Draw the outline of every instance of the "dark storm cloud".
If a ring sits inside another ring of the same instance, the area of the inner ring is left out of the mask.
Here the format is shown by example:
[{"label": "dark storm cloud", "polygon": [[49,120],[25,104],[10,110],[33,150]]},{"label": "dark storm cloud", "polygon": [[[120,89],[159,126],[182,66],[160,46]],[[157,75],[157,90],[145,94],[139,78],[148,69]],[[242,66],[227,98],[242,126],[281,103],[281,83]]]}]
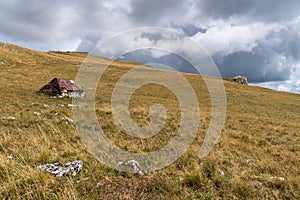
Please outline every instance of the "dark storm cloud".
[{"label": "dark storm cloud", "polygon": [[38,41],[42,41],[46,31],[50,31],[54,27],[57,20],[58,20],[57,16],[51,13],[56,13],[59,7],[48,3],[29,1],[1,1],[0,23],[0,27],[1,33],[20,40]]},{"label": "dark storm cloud", "polygon": [[288,80],[293,73],[295,73],[294,68],[292,67],[295,63],[299,62],[300,56],[300,42],[299,31],[295,30],[294,27],[288,27],[285,29],[283,29],[277,32],[276,33],[272,32],[266,36],[266,38],[258,42],[257,46],[250,51],[237,51],[225,56],[215,54],[213,57],[221,72],[223,76],[243,75],[247,76],[250,82],[279,81]]},{"label": "dark storm cloud", "polygon": [[208,28],[206,27],[198,27],[194,25],[190,24],[185,24],[183,25],[173,25],[174,28],[178,28],[182,30],[183,30],[184,33],[188,36],[192,36],[198,33],[206,33],[206,32]]},{"label": "dark storm cloud", "polygon": [[129,15],[129,17],[137,23],[142,25],[143,26],[153,26],[158,25],[159,27],[162,23],[166,25],[165,23],[169,23],[173,20],[180,20],[180,15],[184,16],[188,10],[188,1],[184,0],[153,0],[149,1],[133,0],[131,3],[131,7],[132,9]]},{"label": "dark storm cloud", "polygon": [[[72,48],[74,48],[74,42],[78,44],[81,40],[80,46],[81,50],[91,49],[103,34],[104,30],[106,30],[110,27],[114,27],[118,20],[118,17],[125,12],[122,8],[117,8],[112,11],[109,7],[109,3],[104,5],[104,1],[90,0],[82,1],[84,0],[77,1],[63,0],[43,1],[33,0],[23,1],[19,0],[11,1],[0,0],[0,37],[9,38],[14,41],[31,43],[31,47],[40,47],[40,44],[48,44],[48,49],[42,49],[47,50],[52,47],[61,48],[61,44],[66,45],[71,44]],[[114,17],[109,17],[108,14],[113,12],[115,11]]]},{"label": "dark storm cloud", "polygon": [[285,54],[289,54],[287,53],[290,52],[292,57],[295,59],[300,60],[300,38],[299,34],[294,34],[289,38],[287,39],[286,46],[287,46],[289,51]]},{"label": "dark storm cloud", "polygon": [[158,41],[163,39],[164,38],[162,34],[158,33],[153,33],[143,32],[140,37],[141,38],[146,38],[150,40],[151,41]]},{"label": "dark storm cloud", "polygon": [[226,77],[231,77],[235,75],[243,75],[247,76],[248,80],[251,82],[255,82],[272,81],[276,80],[277,81],[287,80],[289,78],[291,71],[287,68],[280,70],[271,64],[268,63],[269,57],[265,55],[254,52],[236,52],[222,58],[221,60],[215,59],[217,64],[218,65],[222,75]]},{"label": "dark storm cloud", "polygon": [[203,12],[199,13],[206,17],[210,17],[223,19],[227,19],[233,16],[240,16],[244,17],[249,21],[273,21],[280,22],[292,19],[299,15],[300,1],[296,0],[284,0],[286,1],[278,0],[228,0],[224,1],[216,0],[201,0],[197,2],[197,7]]},{"label": "dark storm cloud", "polygon": [[158,52],[163,50],[155,49],[140,49],[142,50],[137,50],[133,52],[131,52],[122,56],[121,60],[130,61],[135,60],[139,60],[139,62],[146,63],[151,63],[152,66],[167,70],[179,71],[189,73],[195,73],[195,74],[199,73],[192,65],[191,63],[190,63],[180,56],[173,53],[167,54],[160,57],[153,57],[153,52]]},{"label": "dark storm cloud", "polygon": [[208,17],[219,18],[229,18],[229,17],[234,15],[243,14],[250,11],[252,6],[254,5],[254,1],[252,0],[231,0],[227,1],[211,0],[199,0],[197,4],[198,7],[202,12],[198,14],[201,15]]}]

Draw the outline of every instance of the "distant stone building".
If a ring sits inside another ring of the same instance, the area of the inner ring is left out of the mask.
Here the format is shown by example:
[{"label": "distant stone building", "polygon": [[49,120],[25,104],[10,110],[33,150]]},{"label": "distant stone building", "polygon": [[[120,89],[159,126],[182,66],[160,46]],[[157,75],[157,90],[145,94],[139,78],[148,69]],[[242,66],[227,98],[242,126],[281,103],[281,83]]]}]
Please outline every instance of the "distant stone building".
[{"label": "distant stone building", "polygon": [[72,80],[69,80],[61,78],[54,78],[46,85],[42,87],[39,91],[40,92],[57,94],[59,95],[73,97],[82,97],[84,96],[84,92],[82,88],[82,87],[77,84]]},{"label": "distant stone building", "polygon": [[233,76],[233,81],[241,84],[248,84],[248,81],[246,77],[242,76],[235,76],[234,78]]}]

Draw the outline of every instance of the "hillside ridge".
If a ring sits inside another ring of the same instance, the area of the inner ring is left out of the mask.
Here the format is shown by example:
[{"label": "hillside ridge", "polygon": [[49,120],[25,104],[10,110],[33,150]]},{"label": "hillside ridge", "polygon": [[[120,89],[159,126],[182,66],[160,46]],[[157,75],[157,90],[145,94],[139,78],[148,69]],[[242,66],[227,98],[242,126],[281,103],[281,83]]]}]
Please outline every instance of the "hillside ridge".
[{"label": "hillside ridge", "polygon": [[[227,97],[226,120],[218,143],[205,159],[198,159],[198,153],[208,128],[211,116],[211,108],[210,95],[205,84],[204,79],[215,80],[211,77],[202,77],[198,75],[183,74],[194,90],[200,107],[200,116],[199,127],[194,140],[187,152],[170,165],[160,170],[144,175],[120,172],[99,162],[84,145],[74,124],[66,119],[73,117],[71,98],[54,98],[50,95],[41,94],[37,91],[55,77],[59,77],[75,80],[77,72],[86,57],[86,53],[70,52],[41,52],[1,42],[0,44],[0,197],[4,199],[159,199],[290,199],[300,199],[300,176],[299,172],[300,160],[300,101],[299,94],[280,92],[264,88],[239,84],[223,80]],[[163,147],[173,138],[180,125],[180,105],[175,95],[168,89],[159,85],[149,84],[137,89],[130,99],[130,113],[133,120],[142,127],[149,123],[149,108],[155,104],[160,104],[166,109],[167,120],[159,134],[147,139],[136,138],[125,133],[115,124],[111,108],[111,95],[118,80],[131,69],[141,63],[114,61],[105,71],[98,85],[95,101],[95,110],[99,124],[109,139],[120,148],[137,153],[151,152]],[[83,160],[83,169],[75,176],[58,178],[49,174],[37,171],[36,167],[43,164],[57,162],[69,162],[75,160]],[[112,61],[98,56],[100,67],[104,67]],[[132,82],[142,80],[143,76],[135,76]],[[161,71],[161,77],[164,78],[165,71]]]}]

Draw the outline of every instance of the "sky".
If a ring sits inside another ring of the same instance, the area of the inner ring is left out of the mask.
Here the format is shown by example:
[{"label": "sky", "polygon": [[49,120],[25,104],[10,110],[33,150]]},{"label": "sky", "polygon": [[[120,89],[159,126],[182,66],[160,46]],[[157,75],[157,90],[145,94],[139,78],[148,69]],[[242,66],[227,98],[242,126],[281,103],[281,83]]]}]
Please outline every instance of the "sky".
[{"label": "sky", "polygon": [[[204,48],[212,58],[223,76],[232,77],[236,75],[245,75],[252,84],[283,91],[300,93],[300,0],[164,0],[79,0],[75,1],[67,0],[10,0],[0,0],[0,40],[30,48],[44,51],[53,50],[90,51],[99,43],[106,40],[112,36],[121,32],[143,27],[159,27],[177,31],[189,37]],[[145,49],[123,55],[122,59],[147,63],[160,62],[165,65],[171,65],[180,71],[189,72],[194,72],[184,60],[166,52],[152,51]],[[164,38],[159,38],[154,34],[146,34],[141,37],[149,42],[163,42]]]}]

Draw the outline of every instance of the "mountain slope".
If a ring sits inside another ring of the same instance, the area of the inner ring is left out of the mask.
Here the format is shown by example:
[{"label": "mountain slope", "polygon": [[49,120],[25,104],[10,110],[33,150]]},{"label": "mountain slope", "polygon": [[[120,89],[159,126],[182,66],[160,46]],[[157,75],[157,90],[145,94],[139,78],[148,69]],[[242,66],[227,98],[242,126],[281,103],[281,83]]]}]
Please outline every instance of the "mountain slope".
[{"label": "mountain slope", "polygon": [[[37,93],[38,89],[47,83],[54,77],[63,77],[69,79],[75,79],[77,71],[86,57],[86,53],[67,52],[69,53],[35,51],[1,42],[0,47],[0,173],[0,197],[16,199],[42,199],[46,198],[55,199],[179,199],[241,198],[300,199],[300,175],[300,95],[285,93],[257,87],[236,84],[228,81],[224,81],[227,98],[227,116],[223,131],[218,143],[208,157],[199,160],[198,153],[208,127],[210,116],[210,97],[204,82],[200,76],[184,74],[196,92],[199,102],[201,119],[198,133],[188,152],[169,166],[144,176],[117,171],[100,163],[90,154],[81,141],[74,125],[66,122],[65,117],[72,117],[71,107],[62,107],[61,104],[71,104],[72,100],[68,98],[52,98],[48,95]],[[133,119],[142,126],[149,122],[148,116],[149,106],[159,102],[167,109],[168,119],[160,134],[148,139],[139,139],[124,134],[114,123],[110,105],[111,95],[115,84],[124,73],[140,64],[116,61],[107,69],[98,86],[96,100],[96,112],[102,128],[107,136],[117,145],[133,152],[143,152],[152,151],[162,147],[168,143],[178,128],[180,116],[177,99],[168,89],[157,85],[148,85],[136,91],[131,101],[131,114]],[[36,170],[37,165],[59,161],[69,161],[79,159],[84,163],[83,169],[77,176],[58,178]],[[98,57],[99,62],[106,64],[111,60]],[[3,117],[15,116],[16,120],[8,120]],[[162,77],[167,72],[161,71]],[[280,180],[274,176],[285,178]],[[40,115],[33,114],[38,111]]]}]

